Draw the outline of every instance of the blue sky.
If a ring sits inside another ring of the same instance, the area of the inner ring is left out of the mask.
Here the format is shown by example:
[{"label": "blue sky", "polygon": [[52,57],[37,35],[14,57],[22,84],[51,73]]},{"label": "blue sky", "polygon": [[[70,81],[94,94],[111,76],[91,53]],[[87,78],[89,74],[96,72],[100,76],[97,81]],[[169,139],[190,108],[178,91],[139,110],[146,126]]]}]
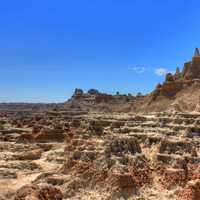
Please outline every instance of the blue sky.
[{"label": "blue sky", "polygon": [[76,87],[85,89],[96,88],[103,92],[114,93],[118,91],[122,93],[136,93],[140,91],[144,93],[150,92],[158,82],[162,82],[165,77],[156,72],[174,71],[177,66],[182,67],[184,62],[190,60],[193,53],[194,48],[200,46],[200,16],[199,12],[200,4],[199,0],[167,0],[163,1],[159,0],[46,0],[8,0],[1,1],[0,9],[0,102],[62,102],[69,98]]}]

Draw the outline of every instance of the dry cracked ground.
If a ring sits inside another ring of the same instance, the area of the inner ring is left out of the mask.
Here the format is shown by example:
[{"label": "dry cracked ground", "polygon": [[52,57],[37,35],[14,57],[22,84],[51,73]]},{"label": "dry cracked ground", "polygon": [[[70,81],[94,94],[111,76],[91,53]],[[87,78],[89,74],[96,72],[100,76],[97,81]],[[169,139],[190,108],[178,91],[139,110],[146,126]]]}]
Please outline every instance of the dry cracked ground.
[{"label": "dry cracked ground", "polygon": [[36,113],[32,112],[2,112],[0,116],[0,200],[59,200],[63,199],[80,200],[156,200],[200,200],[200,113],[190,113],[168,112],[152,113],[147,115],[130,113],[128,114],[116,114],[73,112],[67,112],[55,111],[51,112]]}]

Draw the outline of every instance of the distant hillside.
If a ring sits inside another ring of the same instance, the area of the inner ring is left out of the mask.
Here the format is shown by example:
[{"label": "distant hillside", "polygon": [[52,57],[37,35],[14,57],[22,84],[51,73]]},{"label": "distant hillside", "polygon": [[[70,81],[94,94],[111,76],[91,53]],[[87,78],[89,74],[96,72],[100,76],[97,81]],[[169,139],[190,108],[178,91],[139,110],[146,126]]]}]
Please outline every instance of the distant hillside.
[{"label": "distant hillside", "polygon": [[143,102],[144,96],[141,94],[134,96],[130,94],[126,95],[124,95],[117,93],[114,95],[103,93],[100,92],[94,89],[91,89],[85,93],[80,89],[75,89],[75,91],[71,98],[66,102],[65,107],[67,109],[77,109],[90,111],[115,112],[128,112],[134,110],[135,102]]},{"label": "distant hillside", "polygon": [[58,110],[71,111],[75,112],[79,111],[106,112],[143,112],[166,111],[182,111],[180,112],[189,111],[200,111],[200,56],[199,51],[200,50],[196,49],[191,61],[185,63],[182,71],[177,67],[175,74],[168,73],[163,84],[158,84],[154,91],[147,95],[143,95],[139,93],[138,95],[124,94],[117,93],[114,95],[103,93],[95,89],[91,89],[85,92],[81,89],[75,89],[74,93],[70,99],[64,103],[54,104],[44,104],[40,103],[36,104],[32,103],[0,103],[0,110],[12,110],[22,111],[26,110],[31,111]]}]

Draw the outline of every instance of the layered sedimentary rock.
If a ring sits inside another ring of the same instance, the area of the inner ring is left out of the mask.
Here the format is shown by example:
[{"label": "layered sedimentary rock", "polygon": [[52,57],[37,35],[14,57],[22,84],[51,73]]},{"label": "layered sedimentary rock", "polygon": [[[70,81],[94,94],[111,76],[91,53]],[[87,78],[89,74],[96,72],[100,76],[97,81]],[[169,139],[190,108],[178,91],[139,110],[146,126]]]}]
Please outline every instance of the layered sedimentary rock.
[{"label": "layered sedimentary rock", "polygon": [[[146,100],[147,105],[142,108],[148,110],[160,111],[168,110],[170,110],[168,109],[182,111],[186,110],[191,111],[195,110],[198,111],[198,110],[197,106],[199,102],[200,82],[200,57],[198,53],[198,49],[196,49],[191,61],[185,63],[182,71],[181,72],[179,68],[177,68],[175,74],[170,73],[166,74],[166,76],[165,80],[162,84],[158,84],[155,90],[149,95],[147,95]],[[163,106],[166,105],[167,103],[167,106]]]},{"label": "layered sedimentary rock", "polygon": [[123,112],[127,112],[131,110],[132,108],[133,102],[143,99],[143,96],[141,95],[134,96],[130,94],[126,95],[120,94],[117,91],[116,95],[113,95],[100,92],[99,91],[95,89],[91,89],[86,92],[85,92],[81,89],[75,89],[74,93],[70,99],[65,103],[65,108],[70,109],[82,110],[106,112],[110,112],[115,111],[119,112],[119,111]]},{"label": "layered sedimentary rock", "polygon": [[[51,200],[55,199],[85,200],[92,199],[101,200],[132,199],[153,200],[169,199],[174,200],[199,200],[200,162],[200,127],[199,100],[200,84],[199,77],[200,67],[199,54],[196,50],[192,61],[185,64],[183,71],[177,69],[175,75],[167,74],[165,82],[158,85],[155,91],[149,95],[145,96],[119,95],[108,95],[92,89],[85,93],[80,89],[76,89],[74,94],[70,100],[64,104],[51,106],[47,105],[11,105],[7,104],[0,105],[0,199],[15,200]],[[167,112],[149,112],[160,110]]]},{"label": "layered sedimentary rock", "polygon": [[16,194],[14,199],[17,200],[62,200],[63,198],[62,194],[60,190],[54,187],[46,185],[45,186],[31,185],[26,185],[19,189]]},{"label": "layered sedimentary rock", "polygon": [[[186,198],[190,194],[189,199],[198,198],[198,182],[200,178],[200,171],[199,132],[200,116],[198,113],[164,112],[147,114],[123,113],[89,113],[77,111],[75,112],[51,111],[37,117],[34,115],[33,119],[34,123],[25,122],[26,117],[22,117],[23,124],[21,128],[16,128],[13,121],[16,121],[11,117],[2,117],[3,126],[0,132],[0,196],[7,199],[18,198],[38,199],[41,193],[41,185],[48,184],[49,189],[45,191],[44,195],[45,199],[52,198],[57,198],[56,195],[63,196],[63,199],[80,199],[85,200],[92,199],[103,200],[118,199],[122,198],[130,200],[135,199],[148,199],[150,196],[152,200]],[[60,133],[56,130],[62,130],[65,134],[64,140],[58,140]],[[42,140],[37,140],[37,135],[43,133]],[[52,131],[50,137],[48,131],[43,131],[48,127]]]}]

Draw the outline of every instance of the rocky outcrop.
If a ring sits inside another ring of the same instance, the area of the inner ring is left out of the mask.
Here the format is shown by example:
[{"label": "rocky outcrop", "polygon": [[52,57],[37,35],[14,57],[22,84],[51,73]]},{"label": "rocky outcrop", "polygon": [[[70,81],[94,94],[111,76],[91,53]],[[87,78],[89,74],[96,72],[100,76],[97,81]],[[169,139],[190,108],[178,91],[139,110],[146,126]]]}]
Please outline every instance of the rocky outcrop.
[{"label": "rocky outcrop", "polygon": [[187,184],[184,188],[184,189],[179,191],[178,196],[178,200],[199,200],[200,198],[200,180],[195,180],[197,181],[192,181]]},{"label": "rocky outcrop", "polygon": [[133,155],[137,153],[141,153],[141,149],[139,144],[137,140],[138,139],[132,138],[113,138],[111,142],[108,146],[106,150],[107,154],[110,150],[110,154],[111,153],[118,155],[124,153],[128,153],[133,154]]},{"label": "rocky outcrop", "polygon": [[62,200],[63,198],[63,196],[60,190],[56,188],[49,185],[42,186],[34,185],[28,185],[24,186],[20,189],[17,192],[15,196],[14,200]]},{"label": "rocky outcrop", "polygon": [[[161,111],[169,109],[172,110],[169,105],[180,100],[180,99],[184,102],[185,102],[186,107],[183,108],[182,111],[194,111],[192,110],[198,111],[199,109],[197,105],[199,104],[200,79],[200,57],[198,53],[197,54],[198,50],[196,48],[194,56],[192,57],[192,61],[188,62],[185,63],[183,68],[181,72],[179,68],[177,68],[175,73],[174,74],[170,73],[166,74],[166,76],[165,80],[162,84],[158,84],[154,91],[149,95],[146,98],[146,104],[143,109],[146,110],[157,111]],[[166,106],[162,106],[164,105],[168,105],[168,107]]]},{"label": "rocky outcrop", "polygon": [[199,79],[200,77],[200,56],[194,56],[192,59],[192,61],[187,63],[184,65],[183,74],[182,74],[184,79],[188,80]]},{"label": "rocky outcrop", "polygon": [[22,134],[18,137],[17,141],[18,143],[35,142],[41,143],[56,142],[63,142],[65,139],[66,135],[65,131],[61,129],[43,128],[37,133],[30,133]]},{"label": "rocky outcrop", "polygon": [[[149,199],[153,200],[168,199],[174,200],[178,197],[189,200],[198,199],[199,187],[197,183],[200,178],[200,144],[199,140],[200,134],[200,114],[196,112],[186,113],[185,96],[185,88],[190,87],[188,95],[193,103],[193,89],[198,88],[198,81],[186,79],[178,68],[175,75],[168,74],[165,83],[157,86],[154,101],[162,105],[166,109],[170,107],[166,112],[138,113],[128,113],[122,112],[104,113],[101,108],[109,108],[111,112],[114,104],[121,107],[128,102],[141,110],[145,96],[134,99],[131,95],[125,96],[118,94],[109,96],[93,89],[85,93],[81,90],[76,90],[72,102],[78,103],[79,109],[75,104],[66,110],[53,109],[46,112],[38,113],[38,110],[30,112],[10,112],[0,115],[0,123],[4,122],[3,127],[0,131],[0,196],[5,199],[11,200],[16,191],[15,200],[32,199],[37,200],[62,199],[62,193],[64,199],[80,199],[84,200],[93,199],[101,200],[116,199]],[[176,99],[176,95],[184,89],[183,98]],[[94,105],[87,101],[87,97],[93,97]],[[95,108],[87,111],[81,108]],[[162,98],[167,101],[160,102]],[[41,186],[46,183],[51,185]],[[141,104],[137,104],[139,98]],[[21,128],[15,128],[20,124]],[[26,185],[19,189],[22,185]]]},{"label": "rocky outcrop", "polygon": [[158,88],[157,86],[155,93],[157,93],[157,95],[172,96],[173,96],[182,89],[188,85],[192,84],[191,83],[191,80],[200,79],[200,56],[196,53],[197,49],[195,50],[195,54],[193,57],[191,62],[189,62],[185,63],[183,69],[181,73],[178,67],[176,70],[176,71],[174,75],[170,73],[169,72],[166,76],[165,82]]},{"label": "rocky outcrop", "polygon": [[133,102],[137,100],[138,99],[142,99],[143,95],[134,96],[130,94],[126,95],[120,94],[118,93],[115,95],[108,94],[100,92],[99,91],[95,89],[91,89],[86,92],[85,92],[81,89],[75,89],[74,93],[71,98],[66,102],[65,107],[69,109],[85,110],[92,111],[102,111],[106,112],[119,111],[126,111],[131,109],[131,102]]},{"label": "rocky outcrop", "polygon": [[193,147],[192,143],[185,140],[181,140],[177,141],[173,140],[169,141],[171,140],[162,140],[162,141],[159,148],[159,153],[163,153],[172,154],[174,153],[182,155],[185,153],[191,153],[193,149]]},{"label": "rocky outcrop", "polygon": [[63,142],[66,136],[66,135],[62,129],[53,129],[45,128],[41,130],[38,134],[34,136],[34,141],[39,142]]}]

